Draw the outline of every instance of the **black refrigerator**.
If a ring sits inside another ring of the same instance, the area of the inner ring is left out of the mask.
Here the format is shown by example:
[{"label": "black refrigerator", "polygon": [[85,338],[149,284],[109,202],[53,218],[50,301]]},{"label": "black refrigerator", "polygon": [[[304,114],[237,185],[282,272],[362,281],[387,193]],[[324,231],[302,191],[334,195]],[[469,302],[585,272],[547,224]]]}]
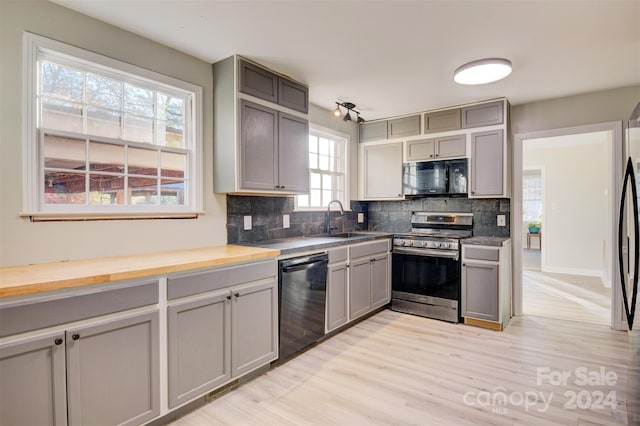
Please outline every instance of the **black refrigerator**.
[{"label": "black refrigerator", "polygon": [[640,102],[634,110],[630,118],[626,131],[624,159],[624,175],[620,206],[618,232],[618,261],[626,321],[629,329],[628,334],[629,343],[628,350],[628,378],[627,411],[629,425],[640,425],[640,314],[637,309],[638,303],[639,281],[638,283],[640,243],[640,219],[638,186],[640,186]]}]

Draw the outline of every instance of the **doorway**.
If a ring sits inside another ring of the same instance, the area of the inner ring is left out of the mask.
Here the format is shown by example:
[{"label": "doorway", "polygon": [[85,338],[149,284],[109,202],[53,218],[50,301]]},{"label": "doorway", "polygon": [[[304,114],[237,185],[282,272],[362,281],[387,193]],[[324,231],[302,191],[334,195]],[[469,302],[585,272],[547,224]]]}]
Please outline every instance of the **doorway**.
[{"label": "doorway", "polygon": [[[615,278],[615,217],[618,189],[619,161],[613,152],[621,152],[622,131],[620,122],[516,135],[514,150],[514,212],[512,219],[514,246],[514,315],[524,314],[621,327],[621,306]],[[538,225],[538,231],[529,229],[528,224]]]}]

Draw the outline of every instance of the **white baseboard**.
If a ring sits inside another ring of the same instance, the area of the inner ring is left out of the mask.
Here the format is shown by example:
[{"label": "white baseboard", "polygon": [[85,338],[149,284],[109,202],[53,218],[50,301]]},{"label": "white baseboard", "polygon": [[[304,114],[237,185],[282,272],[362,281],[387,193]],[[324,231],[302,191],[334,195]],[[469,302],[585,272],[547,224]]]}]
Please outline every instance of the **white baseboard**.
[{"label": "white baseboard", "polygon": [[574,275],[587,276],[603,278],[603,271],[599,269],[586,269],[576,268],[554,267],[550,267],[543,264],[541,268],[542,272],[563,274]]}]

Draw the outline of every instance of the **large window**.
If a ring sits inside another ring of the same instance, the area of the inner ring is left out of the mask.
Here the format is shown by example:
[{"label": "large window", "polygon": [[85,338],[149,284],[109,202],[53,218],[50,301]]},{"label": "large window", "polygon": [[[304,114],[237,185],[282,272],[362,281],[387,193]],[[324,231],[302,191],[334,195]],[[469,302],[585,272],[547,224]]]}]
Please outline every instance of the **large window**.
[{"label": "large window", "polygon": [[195,213],[200,209],[200,140],[197,119],[202,89],[186,83],[28,33],[25,37],[27,53],[30,59],[27,70],[28,90],[27,167],[30,176],[26,181],[25,212],[40,214],[135,216],[141,214],[147,216]]},{"label": "large window", "polygon": [[309,136],[309,157],[310,191],[309,195],[301,195],[296,197],[296,207],[301,210],[313,210],[326,209],[329,202],[333,200],[340,200],[345,207],[349,207],[346,187],[347,183],[347,135],[338,135],[326,129],[322,130],[311,128]]}]

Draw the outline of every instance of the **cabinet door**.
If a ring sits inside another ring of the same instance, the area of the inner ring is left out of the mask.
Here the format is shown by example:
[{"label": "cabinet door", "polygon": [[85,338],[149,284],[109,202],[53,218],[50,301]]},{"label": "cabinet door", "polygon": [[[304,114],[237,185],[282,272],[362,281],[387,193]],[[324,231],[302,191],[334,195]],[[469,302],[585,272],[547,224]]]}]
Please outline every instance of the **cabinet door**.
[{"label": "cabinet door", "polygon": [[435,138],[428,139],[407,141],[407,161],[416,161],[433,159],[435,154]]},{"label": "cabinet door", "polygon": [[240,59],[239,63],[240,73],[239,89],[241,92],[249,94],[274,103],[278,103],[278,77],[274,74],[265,69]]},{"label": "cabinet door", "polygon": [[348,321],[348,308],[347,304],[348,296],[348,269],[345,262],[328,266],[326,318],[326,330],[330,331],[344,324]]},{"label": "cabinet door", "polygon": [[371,309],[371,263],[369,257],[352,260],[350,265],[349,296],[349,307],[350,319],[354,319],[370,311]]},{"label": "cabinet door", "polygon": [[435,154],[437,158],[441,158],[462,157],[466,156],[466,134],[457,135],[435,138]]},{"label": "cabinet door", "polygon": [[448,131],[460,129],[461,125],[461,109],[453,109],[424,114],[424,133],[431,133]]},{"label": "cabinet door", "polygon": [[388,303],[390,299],[389,258],[389,254],[385,253],[373,257],[371,265],[371,290],[372,304],[371,308],[374,309],[382,306]]},{"label": "cabinet door", "polygon": [[233,378],[277,359],[278,355],[278,331],[277,284],[274,279],[265,283],[248,285],[234,290],[232,300],[231,338],[232,354],[231,362]]},{"label": "cabinet door", "polygon": [[129,425],[139,425],[159,415],[159,343],[158,312],[152,312],[127,316],[66,331],[68,408],[69,424],[76,425],[120,424]]},{"label": "cabinet door", "polygon": [[241,127],[240,131],[241,157],[241,189],[275,190],[278,183],[278,153],[277,149],[278,135],[278,112],[270,108],[242,100],[240,106]]},{"label": "cabinet door", "polygon": [[462,108],[462,128],[471,128],[492,125],[503,124],[503,113],[504,101],[498,101],[490,103],[483,104]]},{"label": "cabinet door", "polygon": [[471,261],[464,261],[462,272],[462,316],[493,321],[498,321],[498,290],[499,286],[498,277],[498,264],[488,263],[478,263]]},{"label": "cabinet door", "polygon": [[413,116],[400,118],[388,120],[388,139],[394,138],[412,136],[420,134],[420,127],[421,115],[415,115]]},{"label": "cabinet door", "polygon": [[365,199],[398,199],[402,198],[402,142],[397,143],[369,146],[365,146],[363,150],[363,195]]},{"label": "cabinet door", "polygon": [[309,193],[309,140],[308,121],[303,119],[286,114],[280,112],[279,117],[279,146],[278,150],[279,164],[278,189],[288,192]]},{"label": "cabinet door", "polygon": [[0,394],[0,425],[67,425],[67,415],[64,333],[54,333],[0,345],[0,383],[2,387]]},{"label": "cabinet door", "polygon": [[231,291],[220,291],[197,299],[174,303],[168,307],[168,360],[169,382],[169,406],[173,408],[225,383],[231,377],[230,368],[231,347],[230,342],[230,307]]},{"label": "cabinet door", "polygon": [[359,142],[361,143],[376,140],[380,140],[387,139],[387,120],[375,122],[362,124],[359,128]]},{"label": "cabinet door", "polygon": [[504,185],[504,152],[503,129],[471,134],[471,196],[494,196],[496,197],[505,196]]},{"label": "cabinet door", "polygon": [[280,77],[278,79],[278,104],[307,114],[308,112],[308,88],[302,85],[287,79]]}]

